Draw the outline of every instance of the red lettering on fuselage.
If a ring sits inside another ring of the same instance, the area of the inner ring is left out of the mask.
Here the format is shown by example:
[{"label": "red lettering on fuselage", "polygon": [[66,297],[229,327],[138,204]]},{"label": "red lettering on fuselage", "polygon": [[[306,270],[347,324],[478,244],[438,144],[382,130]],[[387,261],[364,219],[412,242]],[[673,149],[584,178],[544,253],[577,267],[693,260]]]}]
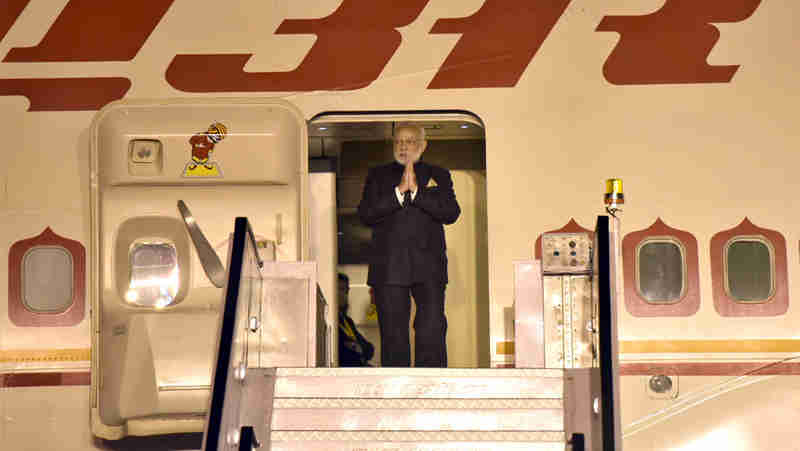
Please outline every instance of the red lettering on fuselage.
[{"label": "red lettering on fuselage", "polygon": [[5,0],[6,6],[4,11],[0,11],[0,42],[3,39],[8,31],[15,22],[21,13],[30,1],[31,0]]},{"label": "red lettering on fuselage", "polygon": [[[275,34],[314,34],[318,38],[296,69],[284,72],[245,73],[244,66],[253,54],[176,55],[167,69],[165,78],[173,88],[190,92],[246,92],[344,90],[361,89],[376,80],[403,40],[397,29],[414,22],[429,1],[379,2],[368,0],[344,0],[332,15],[319,19],[284,19]],[[668,0],[660,10],[644,16],[605,16],[596,31],[618,31],[622,37],[602,68],[607,81],[617,84],[696,83],[729,83],[739,66],[710,66],[705,62],[720,33],[711,23],[745,21],[757,8],[762,0],[708,0],[701,2],[686,0]],[[427,87],[431,89],[514,87],[572,0],[486,0],[479,10],[469,17],[439,19],[431,29],[430,34],[457,33],[462,35]],[[3,61],[20,63],[47,62],[131,61],[137,54],[175,0],[153,0],[143,4],[102,0],[70,0],[37,46],[12,48]],[[24,95],[31,101],[30,111],[62,111],[96,109],[125,95],[132,83],[124,77],[77,77],[63,78],[0,79],[0,95]],[[0,13],[0,39],[4,38],[30,0],[6,0],[6,10]]]},{"label": "red lettering on fuselage", "polygon": [[371,0],[344,0],[338,9],[328,16],[320,19],[285,19],[278,28],[275,34],[314,34],[318,38],[296,70],[281,72],[247,73],[242,69],[253,54],[207,55],[177,55],[167,70],[166,79],[174,88],[191,92],[199,92],[349,90],[363,88],[376,79],[400,44],[402,38],[396,28],[408,25],[415,20],[429,0],[406,0],[402,2],[382,2]]},{"label": "red lettering on fuselage", "polygon": [[4,60],[8,62],[67,62],[90,61],[129,61],[136,55],[174,0],[149,0],[144,3],[101,0],[71,0],[57,18],[40,43],[34,47],[12,48]]},{"label": "red lettering on fuselage", "polygon": [[661,9],[651,14],[639,16],[606,16],[597,27],[596,31],[615,31],[621,34],[620,40],[608,58],[603,69],[604,76],[609,82],[620,85],[641,84],[690,83],[729,83],[739,65],[711,66],[705,61],[720,36],[720,31],[710,23],[740,22],[751,16],[762,0],[742,0],[738,1],[722,0],[668,0]]},{"label": "red lettering on fuselage", "polygon": [[[74,62],[97,61],[128,61],[134,58],[174,0],[150,0],[144,5],[133,2],[118,2],[103,0],[71,0],[57,18],[40,43],[34,47],[12,48],[5,58],[4,62]],[[22,95],[28,98],[30,103],[29,111],[60,111],[97,110],[109,102],[122,98],[131,86],[131,81],[123,77],[80,77],[66,78],[0,79],[0,95]],[[17,7],[20,12],[27,2],[11,0],[12,10]],[[1,37],[4,30],[0,28]]]},{"label": "red lettering on fuselage", "polygon": [[462,33],[460,39],[428,86],[433,89],[490,87],[512,87],[516,85],[520,77],[571,0],[515,0],[511,1],[487,0],[473,16],[457,19],[439,19],[431,30],[431,34],[450,33]]},{"label": "red lettering on fuselage", "polygon": [[131,86],[131,82],[128,78],[116,77],[88,77],[84,78],[26,79],[6,79],[0,80],[0,96],[26,96],[30,103],[29,111],[91,111],[98,110],[111,101],[122,98]]}]

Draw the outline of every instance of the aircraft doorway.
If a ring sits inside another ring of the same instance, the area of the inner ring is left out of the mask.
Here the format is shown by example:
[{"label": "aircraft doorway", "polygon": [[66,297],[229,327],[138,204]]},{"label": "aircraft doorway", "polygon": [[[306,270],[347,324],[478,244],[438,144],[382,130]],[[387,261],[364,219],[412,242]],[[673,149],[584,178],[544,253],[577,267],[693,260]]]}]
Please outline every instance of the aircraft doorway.
[{"label": "aircraft doorway", "polygon": [[[419,124],[424,128],[428,144],[421,160],[451,170],[457,200],[463,212],[456,223],[445,227],[448,263],[448,279],[445,307],[448,324],[447,337],[448,366],[466,368],[489,367],[489,308],[485,132],[480,118],[465,112],[405,112],[401,113],[327,113],[316,116],[309,124],[309,153],[313,173],[315,164],[335,172],[336,240],[332,245],[335,249],[336,272],[346,274],[350,286],[348,313],[361,333],[375,346],[375,355],[369,364],[380,367],[380,341],[377,317],[366,281],[371,235],[371,229],[361,224],[356,211],[360,201],[369,168],[394,161],[392,139],[396,126],[405,123]],[[326,289],[322,286],[335,315],[336,300],[335,289]],[[415,331],[411,327],[412,357]],[[312,199],[315,194],[312,176]],[[412,324],[415,311],[412,303]],[[327,275],[321,274],[321,284]]]}]

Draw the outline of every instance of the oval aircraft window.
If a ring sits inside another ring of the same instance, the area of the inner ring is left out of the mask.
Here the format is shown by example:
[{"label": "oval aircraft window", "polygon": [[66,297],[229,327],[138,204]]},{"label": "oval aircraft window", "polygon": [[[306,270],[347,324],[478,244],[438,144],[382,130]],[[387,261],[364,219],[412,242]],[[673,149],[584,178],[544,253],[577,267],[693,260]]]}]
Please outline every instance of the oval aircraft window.
[{"label": "oval aircraft window", "polygon": [[22,299],[26,308],[33,312],[43,313],[64,312],[73,302],[73,260],[71,254],[62,247],[50,246],[37,246],[27,252],[23,258],[23,282]]},{"label": "oval aircraft window", "polygon": [[175,244],[167,241],[157,241],[137,240],[131,247],[129,254],[130,271],[129,286],[125,294],[125,301],[140,306],[163,308],[173,304],[179,289],[180,271],[178,265],[177,250]]},{"label": "oval aircraft window", "polygon": [[700,305],[698,249],[697,240],[690,232],[670,227],[659,217],[650,227],[629,233],[625,237],[622,244],[624,273],[625,305],[628,312],[638,317],[654,317],[691,316],[698,312]]},{"label": "oval aircraft window", "polygon": [[722,316],[739,317],[775,316],[787,314],[789,302],[786,239],[780,232],[755,225],[746,216],[740,224],[730,229],[721,231],[712,236],[710,250],[712,278],[712,292],[716,311]]},{"label": "oval aircraft window", "polygon": [[636,253],[637,277],[637,289],[644,300],[653,303],[673,303],[679,301],[686,292],[686,284],[685,255],[680,243],[667,239],[647,240],[639,245]]},{"label": "oval aircraft window", "polygon": [[61,327],[78,325],[84,318],[85,308],[85,249],[79,241],[59,236],[48,227],[38,236],[17,241],[10,247],[8,255],[8,316],[12,323],[19,327]]},{"label": "oval aircraft window", "polygon": [[748,303],[766,302],[775,292],[774,277],[773,252],[768,243],[757,238],[735,239],[725,247],[725,287],[727,294],[737,302]]}]

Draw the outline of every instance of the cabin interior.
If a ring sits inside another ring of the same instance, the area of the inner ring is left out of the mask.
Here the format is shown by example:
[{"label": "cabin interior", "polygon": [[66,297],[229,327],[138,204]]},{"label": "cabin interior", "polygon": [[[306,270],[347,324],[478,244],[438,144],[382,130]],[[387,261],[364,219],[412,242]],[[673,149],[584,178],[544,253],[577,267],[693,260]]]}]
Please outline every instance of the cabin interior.
[{"label": "cabin interior", "polygon": [[489,301],[488,280],[485,134],[481,123],[474,117],[464,114],[448,114],[436,119],[434,114],[424,114],[419,118],[409,115],[402,117],[376,114],[360,116],[355,122],[353,117],[342,118],[337,115],[323,115],[312,120],[309,126],[309,153],[313,175],[315,160],[332,159],[336,172],[336,227],[337,271],[348,276],[350,282],[349,313],[361,331],[376,348],[373,364],[380,367],[380,340],[376,315],[370,311],[370,290],[366,283],[371,231],[361,223],[356,212],[369,168],[393,161],[393,131],[401,122],[413,121],[424,127],[428,144],[422,160],[449,169],[453,178],[456,195],[463,213],[456,223],[445,227],[450,278],[446,292],[446,313],[450,324],[457,325],[448,329],[448,360],[451,367],[472,368],[489,367]]}]

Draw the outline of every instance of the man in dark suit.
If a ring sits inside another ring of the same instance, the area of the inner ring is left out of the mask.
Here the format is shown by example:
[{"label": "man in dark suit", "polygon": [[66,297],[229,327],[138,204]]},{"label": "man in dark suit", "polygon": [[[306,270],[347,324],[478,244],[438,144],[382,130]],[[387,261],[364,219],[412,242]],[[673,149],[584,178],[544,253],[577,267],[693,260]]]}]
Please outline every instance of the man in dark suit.
[{"label": "man in dark suit", "polygon": [[409,320],[410,316],[410,294],[414,298],[417,310],[414,323],[415,335],[415,367],[447,367],[445,301],[445,289],[448,281],[446,247],[443,224],[454,224],[461,212],[456,200],[451,176],[448,170],[419,161],[427,145],[423,128],[415,125],[405,125],[397,128],[394,141],[395,162],[374,168],[369,171],[358,213],[362,222],[372,228],[372,246],[367,283],[374,289],[381,337],[381,354],[382,366],[410,366]]}]

